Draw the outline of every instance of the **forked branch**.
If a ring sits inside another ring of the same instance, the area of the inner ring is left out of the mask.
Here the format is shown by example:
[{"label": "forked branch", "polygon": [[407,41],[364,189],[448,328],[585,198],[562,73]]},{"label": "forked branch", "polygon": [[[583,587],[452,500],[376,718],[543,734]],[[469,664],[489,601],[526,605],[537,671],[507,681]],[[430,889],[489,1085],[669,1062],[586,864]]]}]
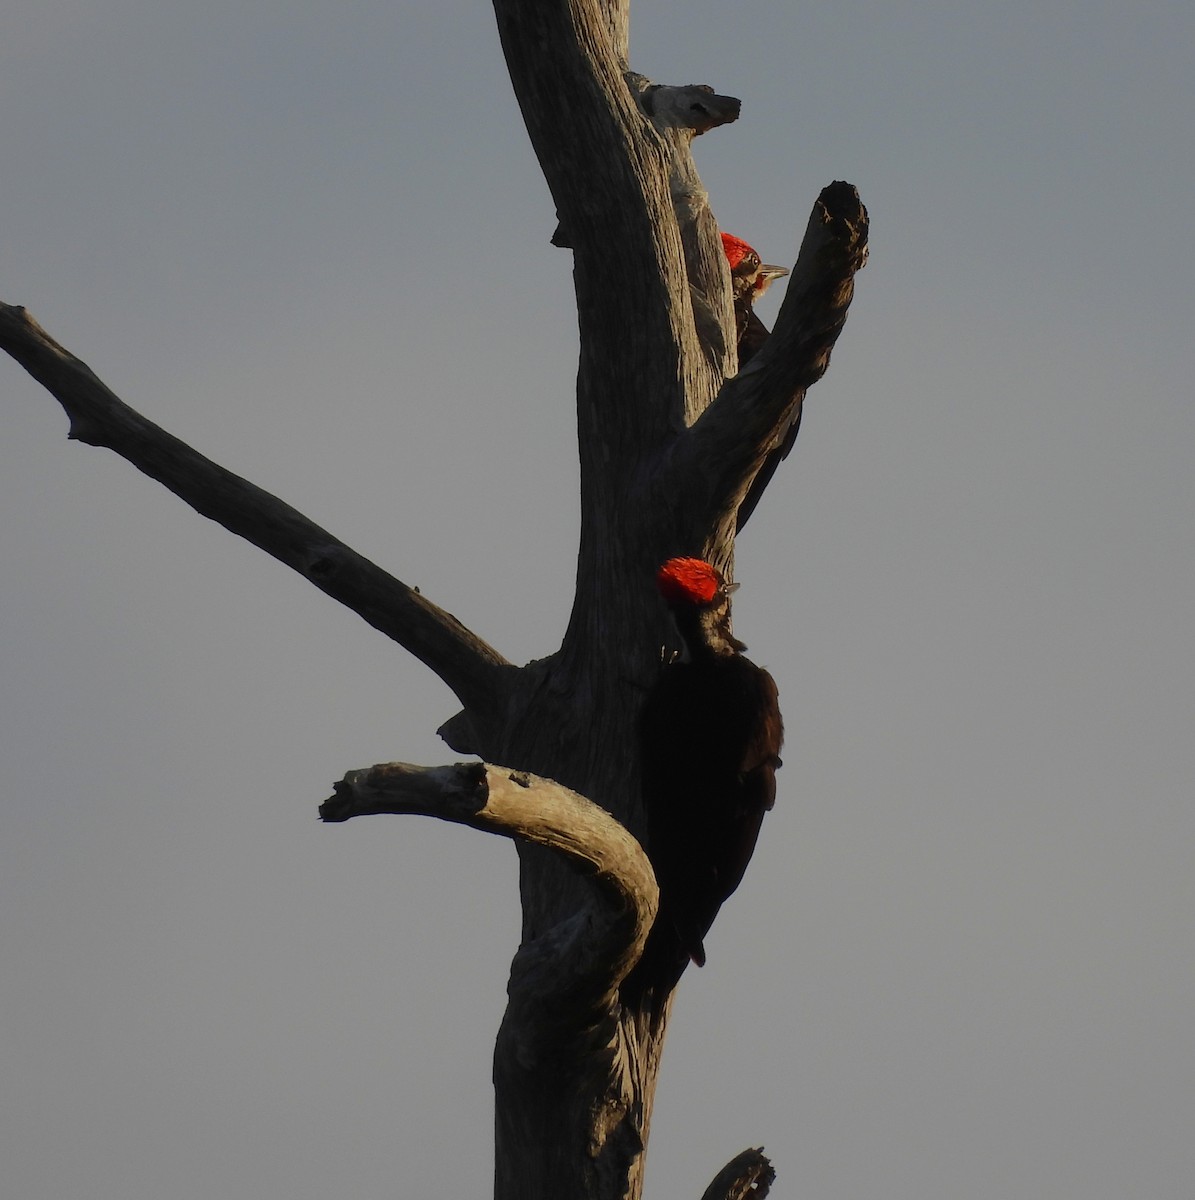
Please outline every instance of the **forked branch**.
[{"label": "forked branch", "polygon": [[276,497],[209,460],[120,401],[85,364],[52,339],[22,307],[0,304],[0,345],[60,402],[70,420],[70,438],[112,449],[200,512],[283,562],[415,655],[451,687],[466,706],[485,712],[498,706],[510,663],[448,613],[359,554]]},{"label": "forked branch", "polygon": [[712,523],[728,521],[770,448],[781,439],[799,412],[806,391],[824,375],[853,298],[855,274],[865,265],[868,252],[868,215],[854,186],[838,181],[826,187],[815,204],[773,333],[745,370],[726,381],[717,398],[678,442],[659,494],[676,497],[679,510],[690,515],[695,529],[706,531]]}]

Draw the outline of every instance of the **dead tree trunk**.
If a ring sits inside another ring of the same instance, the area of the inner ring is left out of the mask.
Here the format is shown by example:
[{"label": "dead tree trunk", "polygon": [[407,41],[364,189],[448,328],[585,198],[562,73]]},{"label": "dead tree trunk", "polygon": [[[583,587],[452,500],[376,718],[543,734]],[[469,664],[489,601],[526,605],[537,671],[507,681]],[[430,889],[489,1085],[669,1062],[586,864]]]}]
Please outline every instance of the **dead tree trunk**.
[{"label": "dead tree trunk", "polygon": [[[518,669],[447,614],[275,498],[212,463],[122,404],[86,367],[45,334],[21,308],[0,307],[0,344],[59,399],[71,419],[71,437],[115,450],[205,514],[287,564],[420,658],[453,688],[464,709],[440,730],[451,747],[485,762],[425,770],[392,764],[349,773],[320,811],[327,821],[383,812],[428,814],[512,837],[520,853],[523,927],[494,1058],[497,1200],[633,1200],[641,1194],[644,1158],[668,1009],[632,1011],[620,1006],[617,987],[638,957],[656,909],[655,880],[635,837],[643,827],[636,782],[635,717],[672,635],[652,583],[656,566],[671,554],[701,555],[729,574],[737,507],[768,453],[798,418],[805,391],[824,373],[867,252],[867,213],[850,184],[830,184],[815,203],[776,328],[747,371],[737,376],[729,279],[714,220],[690,156],[692,136],[735,119],[739,102],[701,87],[656,87],[627,68],[628,0],[495,0],[499,33],[527,128],[558,209],[557,242],[573,252],[580,333],[578,416],[582,517],[575,602],[563,644],[550,656]],[[705,1196],[763,1195],[772,1178],[763,1155],[750,1150],[729,1163]]]}]

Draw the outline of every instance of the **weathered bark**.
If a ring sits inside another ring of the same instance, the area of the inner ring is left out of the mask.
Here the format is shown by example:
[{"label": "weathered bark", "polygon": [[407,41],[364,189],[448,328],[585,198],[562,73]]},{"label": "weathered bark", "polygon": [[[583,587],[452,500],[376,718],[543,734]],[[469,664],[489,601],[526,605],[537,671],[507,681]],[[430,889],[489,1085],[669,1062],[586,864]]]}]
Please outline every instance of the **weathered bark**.
[{"label": "weathered bark", "polygon": [[[321,811],[328,821],[379,812],[425,813],[511,836],[519,847],[523,929],[495,1051],[497,1200],[634,1200],[640,1196],[651,1109],[670,1005],[636,1012],[619,1006],[617,986],[639,953],[656,901],[654,879],[633,836],[641,830],[634,724],[641,700],[674,636],[652,584],[655,567],[672,553],[697,554],[730,574],[736,509],[761,464],[798,415],[807,389],[824,373],[867,253],[867,215],[853,187],[839,182],[824,189],[813,210],[775,330],[745,371],[738,375],[728,274],[716,223],[690,154],[693,136],[735,119],[739,101],[696,85],[660,89],[627,68],[628,0],[494,0],[498,26],[518,102],[561,220],[557,241],[572,248],[580,335],[577,399],[582,515],[575,601],[561,648],[519,669],[441,610],[272,496],[210,462],[123,404],[81,363],[45,334],[21,308],[0,307],[0,345],[60,400],[71,420],[71,437],[114,450],[205,514],[287,564],[420,658],[456,692],[464,710],[441,729],[450,746],[509,768],[479,764],[424,770],[394,764],[348,775]],[[766,1158],[752,1150],[723,1169],[706,1197],[764,1195],[772,1177]]]}]

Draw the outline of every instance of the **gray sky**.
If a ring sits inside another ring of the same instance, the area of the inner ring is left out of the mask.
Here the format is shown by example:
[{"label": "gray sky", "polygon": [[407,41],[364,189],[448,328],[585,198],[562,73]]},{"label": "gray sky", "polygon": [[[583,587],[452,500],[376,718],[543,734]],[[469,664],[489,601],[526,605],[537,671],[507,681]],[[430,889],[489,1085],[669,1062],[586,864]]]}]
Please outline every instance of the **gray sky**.
[{"label": "gray sky", "polygon": [[[1195,884],[1195,582],[1192,383],[1193,11],[1189,3],[721,5],[643,0],[634,10],[632,66],[663,82],[705,81],[744,99],[741,122],[700,140],[697,159],[720,221],[775,261],[791,261],[817,191],[836,177],[858,184],[872,215],[872,255],[829,375],[811,394],[798,448],[739,544],[736,629],[779,682],[790,735],[778,800],[751,873],[708,941],[709,966],[682,984],[657,1103],[648,1194],[692,1198],[739,1148],[764,1143],[782,1173],[776,1195],[849,1200],[1189,1200],[1195,1183]],[[0,488],[0,730],[5,816],[0,852],[0,1150],[6,1194],[26,1200],[304,1200],[486,1195],[492,1166],[490,1056],[517,934],[515,855],[505,842],[411,818],[319,825],[315,808],[346,770],[384,760],[452,761],[433,729],[456,710],[446,687],[358,619],[105,452],[68,443],[58,405],[4,358]],[[452,611],[518,662],[555,649],[568,616],[577,532],[571,256],[548,245],[555,213],[525,138],[486,5],[8,0],[0,40],[0,299],[25,305],[129,403],[222,463],[278,494]]]}]

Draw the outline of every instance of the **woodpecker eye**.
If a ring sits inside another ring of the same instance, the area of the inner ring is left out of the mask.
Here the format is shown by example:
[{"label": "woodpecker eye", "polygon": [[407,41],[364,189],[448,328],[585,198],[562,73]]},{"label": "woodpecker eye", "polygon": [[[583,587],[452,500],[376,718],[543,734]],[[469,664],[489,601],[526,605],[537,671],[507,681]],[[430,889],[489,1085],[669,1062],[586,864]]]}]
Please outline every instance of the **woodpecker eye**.
[{"label": "woodpecker eye", "polygon": [[703,116],[709,116],[709,110],[702,104],[698,102],[695,102],[690,105],[690,111],[695,112]]}]

